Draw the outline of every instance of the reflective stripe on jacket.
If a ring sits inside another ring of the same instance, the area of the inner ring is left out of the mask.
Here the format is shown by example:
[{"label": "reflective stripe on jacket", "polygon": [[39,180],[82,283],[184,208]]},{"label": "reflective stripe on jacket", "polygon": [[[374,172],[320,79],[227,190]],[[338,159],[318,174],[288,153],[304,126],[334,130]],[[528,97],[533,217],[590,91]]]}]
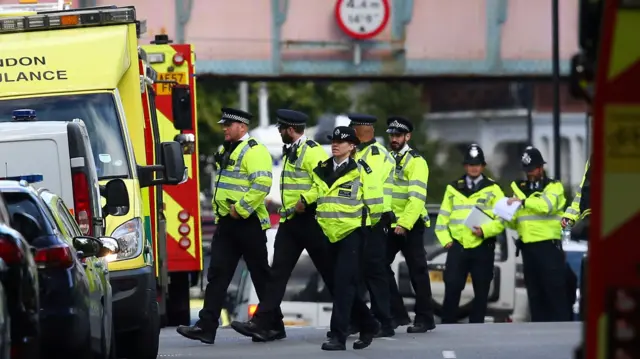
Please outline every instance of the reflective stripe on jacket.
[{"label": "reflective stripe on jacket", "polygon": [[394,176],[395,161],[386,149],[374,140],[359,146],[355,157],[356,161],[363,160],[369,166],[371,170],[365,173],[368,178],[367,182],[368,184],[367,192],[365,196],[365,204],[367,205],[371,219],[372,225],[377,224],[381,218],[382,214],[393,210],[392,209],[393,176]]},{"label": "reflective stripe on jacket", "polygon": [[317,165],[312,174],[314,184],[312,190],[301,195],[308,204],[313,203],[317,204],[316,214],[318,223],[331,243],[339,242],[359,227],[371,225],[371,221],[367,213],[367,209],[364,203],[368,186],[365,172],[372,169],[363,161],[356,162],[352,158],[341,176],[337,178],[332,178],[333,172],[333,157]]},{"label": "reflective stripe on jacket", "polygon": [[280,193],[282,203],[280,223],[290,219],[295,215],[295,207],[304,192],[310,191],[313,183],[311,176],[313,169],[317,166],[319,162],[325,161],[328,157],[326,151],[314,141],[308,140],[298,147],[295,156],[285,158],[280,181]]},{"label": "reflective stripe on jacket", "polygon": [[[493,213],[493,207],[498,200],[505,196],[499,185],[489,178],[485,177],[477,184],[477,189],[473,190],[468,189],[465,176],[447,186],[436,222],[435,233],[441,244],[445,246],[454,240],[458,241],[464,248],[469,249],[477,247],[486,239],[495,237],[505,229],[502,223]],[[464,223],[471,211],[476,206],[494,220],[486,223],[481,226],[484,238],[477,237]]]},{"label": "reflective stripe on jacket", "polygon": [[588,171],[590,163],[588,160],[585,165],[585,169],[582,180],[575,196],[570,206],[566,210],[563,217],[575,221],[579,218],[580,214],[580,203],[582,196],[582,192],[585,181],[586,175]]},{"label": "reflective stripe on jacket", "polygon": [[398,225],[408,230],[412,229],[418,219],[422,219],[427,227],[431,226],[426,207],[427,190],[429,173],[429,168],[425,159],[416,151],[409,149],[396,164],[394,171],[394,176],[392,188],[392,209],[398,221],[392,224],[392,228]]},{"label": "reflective stripe on jacket", "polygon": [[529,189],[529,181],[512,182],[511,187],[516,197],[524,201],[524,205],[519,208],[514,217],[507,225],[517,231],[523,243],[529,243],[547,240],[557,240],[561,238],[561,225],[560,220],[563,213],[562,209],[565,205],[566,201],[564,194],[564,188],[561,182],[549,179],[543,179],[542,191]]},{"label": "reflective stripe on jacket", "polygon": [[[271,156],[266,147],[258,143],[254,138],[250,137],[238,145],[229,156],[227,163],[222,164],[216,176],[216,187],[214,193],[213,206],[214,212],[221,216],[229,215],[231,204],[235,204],[236,211],[240,217],[245,219],[255,212],[260,220],[263,229],[271,228],[269,217],[265,204],[265,198],[270,191],[272,180],[272,161]],[[219,152],[223,153],[224,148]]]}]

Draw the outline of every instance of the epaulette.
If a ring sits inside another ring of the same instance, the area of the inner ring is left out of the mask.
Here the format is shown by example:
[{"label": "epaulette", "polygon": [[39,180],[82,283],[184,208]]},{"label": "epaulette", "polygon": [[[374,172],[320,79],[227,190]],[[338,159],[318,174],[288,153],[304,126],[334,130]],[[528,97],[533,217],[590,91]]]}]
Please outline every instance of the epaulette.
[{"label": "epaulette", "polygon": [[315,141],[311,140],[307,140],[306,143],[308,146],[312,148],[317,146],[317,143]]},{"label": "epaulette", "polygon": [[258,143],[255,139],[251,139],[248,141],[248,145],[251,147],[254,147],[258,145]]},{"label": "epaulette", "polygon": [[420,153],[416,150],[414,149],[412,149],[408,152],[414,157],[422,157]]},{"label": "epaulette", "polygon": [[376,146],[372,146],[372,149],[371,154],[374,155],[379,155],[380,153],[379,148]]},{"label": "epaulette", "polygon": [[364,169],[367,174],[368,174],[372,173],[372,169],[370,167],[364,160],[360,159],[359,158],[358,162]]},{"label": "epaulette", "polygon": [[522,180],[518,182],[518,187],[526,187],[526,186],[528,182],[527,180]]},{"label": "epaulette", "polygon": [[326,167],[328,165],[328,161],[319,161],[318,164],[319,167]]},{"label": "epaulette", "polygon": [[466,187],[466,181],[463,179],[459,179],[455,181],[454,181],[452,185],[452,187],[456,188],[457,189],[465,189]]}]

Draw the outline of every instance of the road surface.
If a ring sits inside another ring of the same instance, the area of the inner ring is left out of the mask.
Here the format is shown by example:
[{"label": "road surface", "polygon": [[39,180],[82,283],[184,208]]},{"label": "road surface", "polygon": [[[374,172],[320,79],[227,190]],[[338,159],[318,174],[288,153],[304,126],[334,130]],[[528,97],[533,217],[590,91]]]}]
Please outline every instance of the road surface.
[{"label": "road surface", "polygon": [[353,336],[347,341],[347,352],[324,352],[320,348],[328,329],[311,327],[299,328],[287,328],[287,339],[270,343],[254,343],[248,338],[241,336],[231,329],[223,328],[218,331],[215,345],[208,345],[186,339],[178,335],[173,328],[164,328],[161,333],[160,358],[204,359],[208,358],[265,359],[269,358],[290,359],[350,358],[455,359],[573,359],[573,349],[580,339],[581,331],[581,323],[572,322],[568,323],[520,323],[440,325],[432,333],[415,335],[406,333],[406,327],[399,328],[395,337],[384,339],[376,339],[368,349],[356,351],[352,349]]}]

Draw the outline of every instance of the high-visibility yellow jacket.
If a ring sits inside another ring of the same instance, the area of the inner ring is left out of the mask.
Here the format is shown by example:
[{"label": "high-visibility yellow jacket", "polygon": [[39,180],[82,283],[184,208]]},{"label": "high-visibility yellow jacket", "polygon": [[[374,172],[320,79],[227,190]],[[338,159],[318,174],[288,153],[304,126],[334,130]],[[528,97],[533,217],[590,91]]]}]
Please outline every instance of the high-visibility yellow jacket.
[{"label": "high-visibility yellow jacket", "polygon": [[431,226],[426,208],[427,186],[429,174],[429,168],[425,159],[416,151],[410,148],[405,152],[395,157],[396,163],[392,188],[392,209],[396,217],[396,223],[392,223],[392,227],[400,226],[408,230],[412,229],[418,219],[422,219],[427,227]]},{"label": "high-visibility yellow jacket", "polygon": [[[494,238],[504,230],[502,222],[494,215],[492,210],[496,202],[505,196],[502,190],[492,179],[485,177],[476,185],[476,189],[472,190],[467,187],[466,176],[462,177],[447,186],[436,222],[435,233],[441,244],[445,246],[454,240],[458,241],[464,248],[469,249],[477,247],[486,239]],[[464,223],[471,211],[476,206],[493,219],[493,221],[482,224],[483,238],[477,237]]]},{"label": "high-visibility yellow jacket", "polygon": [[582,195],[582,191],[585,181],[586,175],[588,171],[590,163],[588,160],[585,165],[585,168],[582,180],[579,187],[577,192],[571,204],[564,213],[563,217],[571,220],[576,221],[580,216],[580,202]]},{"label": "high-visibility yellow jacket", "polygon": [[318,223],[331,243],[339,242],[359,227],[371,226],[371,219],[368,215],[368,211],[364,201],[366,197],[369,186],[366,182],[372,178],[365,175],[372,170],[367,163],[361,160],[357,161],[350,159],[343,175],[336,179],[333,178],[333,157],[317,165],[312,174],[314,185],[312,190],[301,195],[307,204],[317,203],[316,212]]},{"label": "high-visibility yellow jacket", "polygon": [[295,153],[284,158],[284,163],[280,181],[280,190],[282,205],[280,212],[280,223],[292,218],[295,214],[295,206],[301,198],[302,194],[312,189],[313,182],[311,176],[312,172],[319,162],[325,161],[328,157],[326,151],[316,142],[308,139],[296,148]]},{"label": "high-visibility yellow jacket", "polygon": [[213,208],[218,217],[229,215],[231,205],[234,204],[239,217],[246,219],[254,213],[256,213],[264,230],[270,228],[270,220],[265,204],[265,198],[270,191],[272,180],[272,161],[270,153],[265,146],[258,143],[256,139],[251,137],[243,141],[229,154],[224,154],[225,148],[220,149],[220,155],[224,158],[228,156],[220,165],[216,177],[216,186],[213,201]]},{"label": "high-visibility yellow jacket", "polygon": [[[358,145],[358,150],[355,156],[356,161],[361,160],[365,161],[371,169],[371,173],[367,173],[369,186],[368,191],[371,197],[366,199],[366,204],[370,212],[369,214],[371,218],[372,225],[376,225],[380,220],[383,213],[392,212],[393,175],[394,176],[395,161],[386,148],[378,143],[374,139],[368,142]],[[378,201],[382,198],[382,202]]]},{"label": "high-visibility yellow jacket", "polygon": [[544,177],[541,181],[541,183],[538,189],[532,189],[530,181],[520,181],[511,183],[511,188],[515,196],[523,201],[522,205],[515,214],[513,219],[509,222],[504,222],[510,227],[516,229],[523,243],[529,243],[547,240],[560,240],[562,230],[560,220],[563,213],[562,209],[566,202],[563,184],[559,181]]}]

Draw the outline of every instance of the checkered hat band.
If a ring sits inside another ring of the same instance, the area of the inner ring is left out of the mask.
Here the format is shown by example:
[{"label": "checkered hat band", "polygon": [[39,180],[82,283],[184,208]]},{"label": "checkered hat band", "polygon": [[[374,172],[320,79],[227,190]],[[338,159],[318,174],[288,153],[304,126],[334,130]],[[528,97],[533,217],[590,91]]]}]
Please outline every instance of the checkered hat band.
[{"label": "checkered hat band", "polygon": [[409,132],[410,131],[408,127],[408,126],[405,125],[397,121],[393,121],[393,122],[389,124],[389,128],[395,128],[402,129]]},{"label": "checkered hat band", "polygon": [[279,118],[277,118],[278,123],[281,124],[289,126],[305,126],[305,124],[303,123],[293,123],[283,119]]},{"label": "checkered hat band", "polygon": [[350,125],[361,126],[373,126],[373,124],[372,123],[368,123],[353,121],[353,119],[350,123]]},{"label": "checkered hat band", "polygon": [[236,121],[241,122],[245,124],[249,124],[249,120],[243,117],[237,115],[225,113],[224,112],[221,119],[226,120]]}]

